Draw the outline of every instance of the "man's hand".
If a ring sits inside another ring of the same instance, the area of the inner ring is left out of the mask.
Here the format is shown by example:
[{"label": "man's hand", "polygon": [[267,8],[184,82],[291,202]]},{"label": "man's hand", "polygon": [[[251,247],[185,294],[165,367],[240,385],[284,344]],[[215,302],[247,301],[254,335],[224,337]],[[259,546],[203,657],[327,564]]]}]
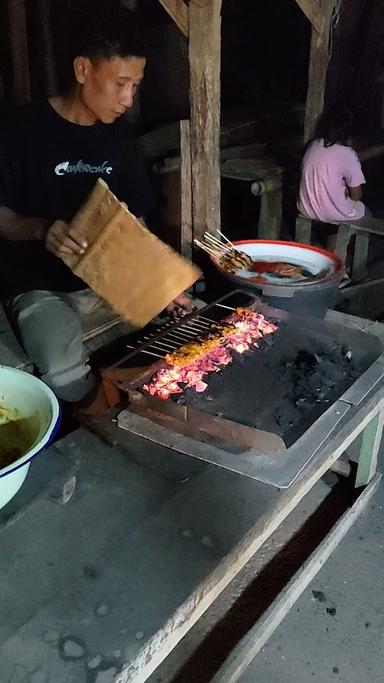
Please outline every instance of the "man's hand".
[{"label": "man's hand", "polygon": [[182,293],[173,300],[166,308],[167,313],[173,318],[178,317],[182,317],[190,313],[194,310],[194,306],[192,301],[190,297],[186,293]]},{"label": "man's hand", "polygon": [[84,254],[85,251],[88,245],[85,239],[79,237],[72,232],[69,225],[63,221],[58,220],[51,225],[46,234],[45,239],[45,244],[48,251],[59,257],[64,254]]}]

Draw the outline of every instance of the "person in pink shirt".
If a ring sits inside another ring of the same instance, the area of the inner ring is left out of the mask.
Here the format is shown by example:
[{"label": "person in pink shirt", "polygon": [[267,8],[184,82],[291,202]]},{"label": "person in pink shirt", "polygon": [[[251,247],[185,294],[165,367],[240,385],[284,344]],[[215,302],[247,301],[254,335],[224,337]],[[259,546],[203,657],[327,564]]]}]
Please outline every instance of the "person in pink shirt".
[{"label": "person in pink shirt", "polygon": [[[303,159],[298,202],[297,207],[300,214],[307,218],[316,220],[326,223],[339,223],[346,220],[356,220],[362,218],[366,213],[366,208],[362,200],[362,186],[366,181],[357,155],[350,145],[353,125],[352,112],[344,111],[337,111],[325,116],[319,124],[317,137],[308,146]],[[329,248],[334,247],[335,235],[328,235],[327,244]]]}]

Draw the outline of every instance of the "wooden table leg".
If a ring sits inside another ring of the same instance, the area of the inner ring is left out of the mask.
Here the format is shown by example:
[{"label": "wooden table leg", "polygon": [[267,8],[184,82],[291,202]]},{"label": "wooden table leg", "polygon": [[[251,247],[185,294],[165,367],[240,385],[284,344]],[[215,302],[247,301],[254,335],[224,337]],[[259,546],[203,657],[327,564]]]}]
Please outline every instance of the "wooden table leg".
[{"label": "wooden table leg", "polygon": [[312,220],[305,218],[299,215],[296,220],[295,231],[295,242],[301,243],[310,244],[311,236]]},{"label": "wooden table leg", "polygon": [[347,251],[350,239],[353,233],[353,229],[349,225],[345,224],[341,224],[338,229],[335,250],[335,254],[345,263],[347,255]]},{"label": "wooden table leg", "polygon": [[382,404],[380,409],[376,416],[371,420],[365,428],[362,434],[362,441],[360,450],[360,454],[355,484],[355,489],[368,484],[375,474],[377,466],[378,451],[380,447],[382,436],[384,420],[384,410]]},{"label": "wooden table leg", "polygon": [[282,192],[281,188],[274,191],[266,192],[261,195],[261,202],[258,229],[258,239],[278,239],[280,238],[282,215]]},{"label": "wooden table leg", "polygon": [[352,269],[352,281],[359,281],[363,280],[366,276],[367,272],[367,266],[369,242],[369,234],[365,233],[356,233]]}]

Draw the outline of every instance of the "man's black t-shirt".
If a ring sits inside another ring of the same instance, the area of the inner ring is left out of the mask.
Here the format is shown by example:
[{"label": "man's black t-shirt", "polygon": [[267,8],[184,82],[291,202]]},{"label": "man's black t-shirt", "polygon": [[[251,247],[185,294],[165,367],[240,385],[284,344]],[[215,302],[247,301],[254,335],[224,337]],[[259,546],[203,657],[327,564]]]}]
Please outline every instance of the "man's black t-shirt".
[{"label": "man's black t-shirt", "polygon": [[[67,121],[57,114],[47,100],[30,104],[20,109],[13,120],[0,128],[0,206],[5,206],[22,215],[46,219],[50,222],[61,219],[69,222],[93,187],[99,177],[105,180],[113,193],[137,216],[146,215],[154,206],[153,196],[131,125],[123,118],[118,119],[112,124],[97,123],[91,126],[81,126]],[[41,241],[15,241],[0,239],[0,296],[3,300],[11,296],[34,289],[43,289],[68,292],[85,288],[84,282],[72,274],[60,259],[49,253]]]}]

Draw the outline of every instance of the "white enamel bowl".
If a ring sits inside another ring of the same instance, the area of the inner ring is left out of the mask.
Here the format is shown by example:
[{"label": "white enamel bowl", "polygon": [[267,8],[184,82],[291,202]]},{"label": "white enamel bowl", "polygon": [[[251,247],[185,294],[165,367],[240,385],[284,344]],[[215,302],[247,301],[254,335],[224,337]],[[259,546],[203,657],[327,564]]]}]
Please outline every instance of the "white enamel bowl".
[{"label": "white enamel bowl", "polygon": [[[277,278],[273,275],[263,274],[265,284],[279,286],[283,285],[294,287],[299,285],[300,287],[322,283],[334,277],[342,276],[344,269],[344,265],[341,260],[332,253],[322,248],[291,242],[271,240],[246,240],[233,242],[239,249],[249,255],[253,261],[261,261],[274,262],[283,261],[300,267],[311,274],[310,278],[301,277],[300,279],[288,278]],[[218,260],[211,258],[212,262],[221,272],[227,278],[250,286],[254,283],[249,279],[258,274],[244,269],[233,274],[222,269]]]},{"label": "white enamel bowl", "polygon": [[32,425],[29,430],[28,448],[25,453],[19,458],[0,470],[0,509],[10,501],[22,485],[27,475],[31,460],[48,445],[57,431],[60,419],[59,404],[52,390],[39,379],[28,373],[6,366],[0,365],[0,439],[1,437],[1,425],[16,417]]}]

